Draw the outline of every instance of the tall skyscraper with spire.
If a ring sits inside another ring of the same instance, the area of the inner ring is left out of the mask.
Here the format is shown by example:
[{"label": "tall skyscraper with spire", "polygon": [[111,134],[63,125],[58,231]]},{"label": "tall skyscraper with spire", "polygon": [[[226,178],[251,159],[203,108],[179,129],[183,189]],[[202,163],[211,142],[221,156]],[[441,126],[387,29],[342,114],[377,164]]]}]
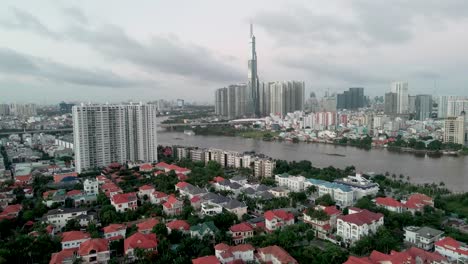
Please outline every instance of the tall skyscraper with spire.
[{"label": "tall skyscraper with spire", "polygon": [[258,117],[262,114],[260,113],[259,100],[259,81],[257,71],[257,61],[256,46],[255,37],[253,33],[253,26],[254,25],[250,24],[250,39],[249,43],[250,47],[250,51],[248,63],[248,85],[247,89],[248,89],[247,97],[248,113]]}]

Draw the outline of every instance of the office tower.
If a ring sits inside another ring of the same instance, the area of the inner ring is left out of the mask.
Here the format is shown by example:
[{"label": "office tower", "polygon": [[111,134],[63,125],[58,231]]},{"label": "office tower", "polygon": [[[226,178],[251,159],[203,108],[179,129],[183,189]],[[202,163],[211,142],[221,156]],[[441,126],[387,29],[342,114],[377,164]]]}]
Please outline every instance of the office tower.
[{"label": "office tower", "polygon": [[10,114],[10,106],[7,104],[0,104],[0,116],[9,116]]},{"label": "office tower", "polygon": [[345,91],[341,94],[337,94],[337,108],[340,109],[349,109],[353,110],[364,107],[365,103],[364,90],[364,88],[361,88],[355,87],[353,88],[349,88],[349,90]]},{"label": "office tower", "polygon": [[259,100],[260,114],[261,116],[265,116],[270,115],[271,111],[271,89],[270,87],[271,83],[261,83],[259,89]]},{"label": "office tower", "polygon": [[432,109],[432,96],[430,95],[417,95],[415,101],[415,119],[420,120],[424,120],[431,117]]},{"label": "office tower", "polygon": [[251,23],[250,28],[250,39],[249,43],[250,47],[250,51],[248,63],[248,82],[247,105],[247,113],[257,117],[260,116],[259,99],[259,82],[257,70],[257,61],[256,46],[255,37],[253,33],[253,26]]},{"label": "office tower", "polygon": [[113,162],[124,163],[128,161],[133,161],[152,162],[157,161],[157,131],[156,119],[157,109],[156,105],[135,104],[125,105],[83,105],[74,106],[72,110],[75,159],[75,163],[76,171],[80,173],[84,170],[103,167]]},{"label": "office tower", "polygon": [[385,94],[385,98],[384,113],[388,115],[392,115],[397,113],[397,94],[395,93],[390,92]]},{"label": "office tower", "polygon": [[270,101],[271,103],[270,109],[271,113],[281,115],[285,115],[288,113],[296,111],[302,111],[304,107],[304,92],[305,86],[304,82],[296,81],[288,81],[280,82],[276,82],[270,83],[270,90],[269,90],[271,97]]},{"label": "office tower", "polygon": [[223,116],[227,116],[228,114],[228,102],[227,104],[228,99],[227,98],[228,94],[228,89],[226,88],[220,88],[215,91],[215,114],[218,115]]},{"label": "office tower", "polygon": [[322,98],[320,107],[321,111],[328,112],[333,112],[337,110],[337,97],[333,94],[334,95],[329,95],[327,92],[323,98]]},{"label": "office tower", "polygon": [[76,104],[70,103],[61,102],[59,105],[59,110],[60,112],[65,114],[66,113],[71,113],[72,111],[72,107]]},{"label": "office tower", "polygon": [[408,86],[408,82],[394,82],[392,83],[391,92],[398,94],[397,95],[397,113],[400,114],[407,114],[409,110]]},{"label": "office tower", "polygon": [[460,113],[455,113],[455,101],[465,99],[464,97],[460,96],[440,96],[438,102],[438,118],[444,118],[450,116],[449,113],[449,109],[448,102],[451,101],[450,108],[450,113],[452,116],[456,116]]},{"label": "office tower", "polygon": [[465,115],[460,115],[462,116],[454,117],[447,117],[444,122],[444,142],[446,143],[465,144]]},{"label": "office tower", "polygon": [[416,96],[413,96],[409,95],[408,98],[408,113],[412,114],[416,114]]}]

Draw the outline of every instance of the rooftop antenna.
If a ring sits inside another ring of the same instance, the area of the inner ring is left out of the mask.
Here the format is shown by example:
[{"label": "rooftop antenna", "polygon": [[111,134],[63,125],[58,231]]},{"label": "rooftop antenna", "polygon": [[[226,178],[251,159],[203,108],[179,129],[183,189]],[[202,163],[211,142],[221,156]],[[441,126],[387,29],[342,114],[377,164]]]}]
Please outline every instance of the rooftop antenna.
[{"label": "rooftop antenna", "polygon": [[254,36],[253,35],[253,25],[251,21],[250,23],[250,37]]}]

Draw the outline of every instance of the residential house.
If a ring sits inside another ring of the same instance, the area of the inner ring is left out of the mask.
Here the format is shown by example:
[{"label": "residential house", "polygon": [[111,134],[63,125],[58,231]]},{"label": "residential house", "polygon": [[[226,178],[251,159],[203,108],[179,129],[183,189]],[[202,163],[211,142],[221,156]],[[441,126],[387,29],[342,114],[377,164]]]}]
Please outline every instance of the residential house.
[{"label": "residential house", "polygon": [[304,191],[307,187],[307,182],[305,177],[303,176],[292,176],[286,173],[282,173],[284,174],[279,174],[275,175],[275,180],[279,187],[285,187],[294,192],[300,192]]},{"label": "residential house", "polygon": [[145,164],[141,164],[139,167],[139,171],[144,172],[150,172],[155,168],[151,165],[153,164],[147,163],[143,163]]},{"label": "residential house", "polygon": [[375,200],[375,204],[380,207],[382,207],[388,210],[393,212],[402,213],[404,210],[404,204],[390,197],[377,197]]},{"label": "residential house", "polygon": [[445,264],[449,264],[446,258],[439,254],[426,251],[415,247],[412,247],[402,252],[392,251],[391,250],[390,254],[385,254],[374,250],[368,257],[363,257],[349,256],[347,261],[343,264],[409,264]]},{"label": "residential house", "polygon": [[63,228],[70,219],[76,219],[83,216],[87,218],[80,223],[80,224],[91,221],[95,219],[94,214],[88,214],[88,209],[84,208],[59,208],[57,209],[49,210],[47,214],[43,218],[43,222],[49,224],[53,225],[56,230],[59,231]]},{"label": "residential house", "polygon": [[355,200],[357,200],[365,196],[376,196],[379,190],[379,185],[363,177],[361,173],[356,173],[356,175],[354,176],[350,176],[340,179],[335,180],[335,182],[349,187],[354,191],[355,196]]},{"label": "residential house", "polygon": [[246,214],[247,214],[247,206],[246,204],[235,199],[231,199],[231,200],[223,205],[223,208],[237,216],[239,220],[241,220],[243,215]]},{"label": "residential house", "polygon": [[201,203],[201,211],[202,215],[206,215],[210,216],[220,214],[223,212],[223,208],[222,206],[212,202],[208,201],[206,202]]},{"label": "residential house", "polygon": [[215,234],[218,232],[218,228],[216,227],[212,221],[208,221],[210,222],[204,222],[197,225],[193,226],[190,227],[190,233],[191,237],[197,237],[201,239],[205,236],[210,236],[208,237],[214,238]]},{"label": "residential house", "polygon": [[65,232],[61,234],[62,240],[61,238],[62,250],[68,249],[79,248],[80,244],[90,239],[91,238],[90,234],[80,231],[68,231],[70,232]]},{"label": "residential house", "polygon": [[124,212],[130,210],[136,210],[138,206],[137,203],[137,198],[136,193],[132,192],[130,193],[116,194],[111,197],[111,205],[113,205],[117,212]]},{"label": "residential house", "polygon": [[255,248],[249,244],[244,244],[233,246],[229,246],[223,243],[215,245],[215,255],[218,260],[223,264],[228,263],[251,263],[255,261],[255,257],[254,252]]},{"label": "residential house", "polygon": [[107,263],[110,259],[110,253],[108,240],[99,238],[94,239],[90,239],[81,243],[79,247],[78,254],[80,256],[80,260],[84,263]]},{"label": "residential house", "polygon": [[327,206],[327,207],[319,205],[315,207],[313,211],[321,211],[324,213],[314,213],[308,210],[305,211],[303,215],[303,222],[310,224],[313,228],[315,232],[316,236],[322,239],[326,239],[328,235],[330,235],[334,228],[336,228],[337,218],[339,216],[343,213],[335,207],[337,206]]},{"label": "residential house", "polygon": [[126,225],[120,224],[110,224],[110,225],[103,228],[104,238],[105,238],[112,241],[115,240],[124,239],[126,235]]},{"label": "residential house", "polygon": [[155,193],[155,188],[153,186],[149,185],[144,185],[140,187],[139,188],[139,192],[137,194],[138,198],[142,200],[143,200],[145,196],[148,200],[154,191]]},{"label": "residential house", "polygon": [[434,249],[434,243],[442,238],[444,232],[439,230],[428,227],[409,226],[404,228],[405,234],[404,241],[410,243],[419,248],[430,251]]},{"label": "residential house", "polygon": [[286,226],[294,224],[294,215],[291,213],[284,210],[279,209],[277,210],[271,210],[267,211],[264,213],[265,223],[265,227],[267,231],[271,232]]},{"label": "residential house", "polygon": [[284,197],[288,197],[288,196],[290,192],[288,189],[281,187],[275,187],[268,190],[268,192],[269,192],[275,197],[279,198]]},{"label": "residential house", "polygon": [[150,198],[150,202],[153,204],[161,204],[168,200],[169,197],[170,196],[165,193],[157,191],[155,191],[149,196]]},{"label": "residential house", "polygon": [[178,215],[182,213],[182,210],[184,205],[182,200],[177,199],[174,195],[170,195],[168,199],[163,205],[163,211],[164,211],[166,215],[171,216]]},{"label": "residential house", "polygon": [[337,235],[341,237],[344,241],[351,244],[359,240],[363,237],[376,232],[378,228],[384,224],[384,218],[383,214],[379,213],[375,213],[365,209],[353,208],[349,208],[349,215],[344,215],[338,216],[337,221]]},{"label": "residential house", "polygon": [[434,202],[432,198],[428,196],[423,194],[415,193],[408,197],[407,201],[405,202],[404,203],[407,210],[414,214],[417,212],[422,212],[425,206],[435,207],[434,206]]},{"label": "residential house", "polygon": [[278,246],[274,245],[275,246],[270,246],[258,249],[257,258],[258,261],[262,263],[284,264],[298,264],[298,261],[293,258],[289,253],[282,248]]},{"label": "residential house", "polygon": [[221,263],[217,258],[216,256],[211,255],[209,256],[205,256],[194,259],[192,259],[192,264],[221,264]]},{"label": "residential house", "polygon": [[450,261],[452,261],[458,263],[468,263],[468,247],[467,245],[456,240],[450,237],[446,237],[436,242],[435,243],[435,251],[443,256],[444,256]]},{"label": "residential house", "polygon": [[148,219],[143,221],[137,224],[136,225],[138,229],[138,232],[144,234],[150,234],[154,226],[156,226],[160,221],[154,218],[150,218]]},{"label": "residential house", "polygon": [[231,234],[234,244],[241,244],[245,243],[245,240],[254,236],[254,227],[250,224],[247,222],[243,222],[238,224],[237,224],[230,227],[228,232]]},{"label": "residential house", "polygon": [[155,234],[154,233],[144,234],[137,232],[136,233],[132,235],[125,239],[124,244],[124,253],[128,260],[134,260],[138,258],[135,254],[135,249],[141,249],[147,252],[157,252],[157,248],[158,242]]},{"label": "residential house", "polygon": [[195,186],[192,185],[186,182],[180,182],[176,184],[175,189],[178,190],[181,196],[185,196],[191,199],[196,196],[201,196],[208,193],[209,192],[205,189]]},{"label": "residential house", "polygon": [[87,179],[83,182],[83,186],[84,192],[86,195],[98,195],[99,191],[99,184],[98,180],[94,179]]},{"label": "residential house", "polygon": [[174,230],[177,230],[185,234],[188,234],[190,231],[190,225],[184,220],[174,220],[166,224],[167,229],[169,234]]},{"label": "residential house", "polygon": [[22,209],[22,205],[20,204],[13,204],[15,205],[10,205],[6,206],[0,214],[0,220],[8,219],[8,220],[12,219],[17,218],[19,214]]}]

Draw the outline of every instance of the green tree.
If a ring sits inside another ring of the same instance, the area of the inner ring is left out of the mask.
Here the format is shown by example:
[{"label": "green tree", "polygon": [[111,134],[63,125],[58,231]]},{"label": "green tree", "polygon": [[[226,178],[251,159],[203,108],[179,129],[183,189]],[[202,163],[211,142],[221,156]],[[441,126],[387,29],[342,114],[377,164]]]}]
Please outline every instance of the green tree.
[{"label": "green tree", "polygon": [[152,232],[156,234],[158,238],[167,237],[168,233],[168,231],[166,227],[163,223],[158,223],[153,227]]},{"label": "green tree", "polygon": [[335,205],[335,201],[333,199],[330,195],[331,194],[325,194],[315,200],[315,204],[324,206],[328,206]]}]

